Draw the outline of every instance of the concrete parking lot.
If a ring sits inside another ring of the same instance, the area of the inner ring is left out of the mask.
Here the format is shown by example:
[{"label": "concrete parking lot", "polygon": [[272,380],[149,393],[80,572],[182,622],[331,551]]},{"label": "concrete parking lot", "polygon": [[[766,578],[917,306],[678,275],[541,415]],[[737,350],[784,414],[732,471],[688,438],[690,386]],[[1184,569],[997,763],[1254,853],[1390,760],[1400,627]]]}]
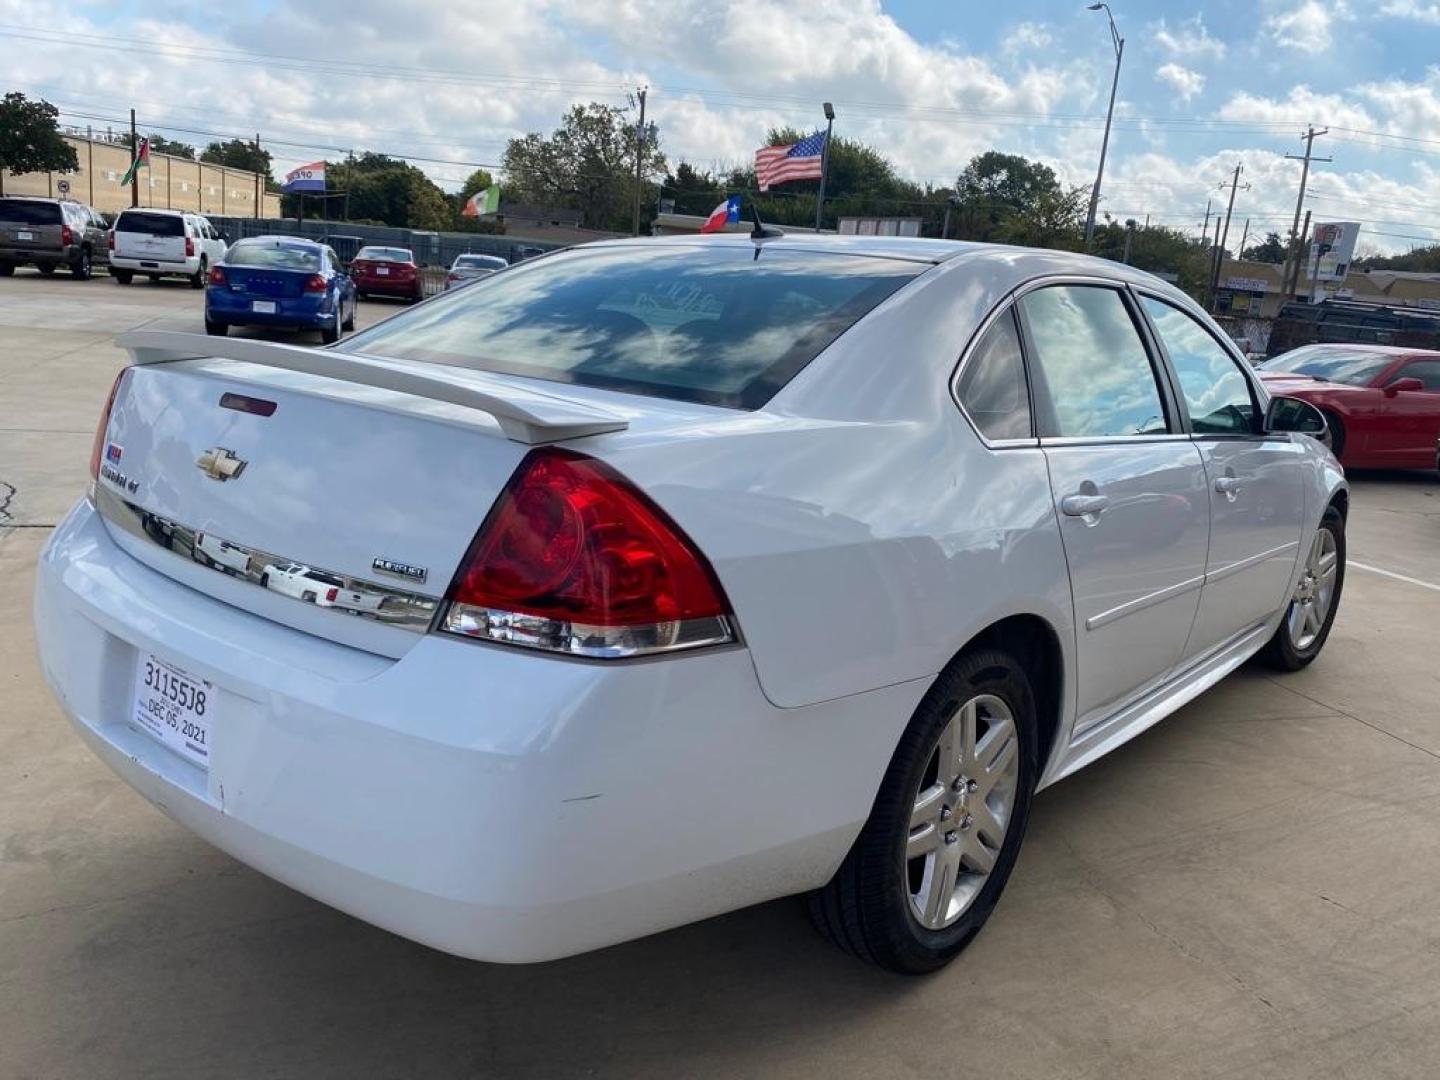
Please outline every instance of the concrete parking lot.
[{"label": "concrete parking lot", "polygon": [[[111,339],[138,326],[201,330],[200,295],[181,284],[82,283],[23,272],[0,282],[0,864],[0,1077],[838,1076],[1113,1077],[1413,1077],[1435,1074],[1440,1047],[1440,476],[1419,473],[1355,475],[1344,604],[1324,655],[1311,669],[1286,678],[1248,667],[1133,743],[1039,797],[1025,850],[994,919],[959,962],[930,979],[896,979],[848,959],[811,933],[798,901],[777,902],[575,959],[519,969],[457,960],[360,923],[248,870],[172,823],[102,767],[70,732],[38,673],[29,617],[34,564],[50,528],[82,491],[97,410],[123,355]],[[360,305],[361,326],[400,308],[374,301]]]}]

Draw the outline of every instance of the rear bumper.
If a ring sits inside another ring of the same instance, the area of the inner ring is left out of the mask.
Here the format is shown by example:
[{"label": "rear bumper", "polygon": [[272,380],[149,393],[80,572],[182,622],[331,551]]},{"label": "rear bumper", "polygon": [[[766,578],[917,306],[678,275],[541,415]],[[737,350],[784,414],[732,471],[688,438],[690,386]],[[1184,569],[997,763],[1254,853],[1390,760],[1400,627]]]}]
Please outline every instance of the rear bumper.
[{"label": "rear bumper", "polygon": [[192,276],[200,271],[200,257],[196,256],[180,260],[171,260],[140,258],[116,254],[112,252],[109,259],[111,274],[118,270],[132,272],[138,274],[150,274]]},{"label": "rear bumper", "polygon": [[354,279],[358,291],[373,295],[386,295],[408,297],[420,295],[422,288],[421,281],[417,278],[406,281],[396,281],[389,278],[373,278],[365,277]]},{"label": "rear bumper", "polygon": [[[231,292],[228,288],[212,287],[206,290],[206,319],[233,325],[254,325],[284,327],[314,328],[333,325],[336,318],[336,312],[328,297],[318,298],[267,298]],[[276,312],[256,312],[253,305],[256,299],[276,304]]]},{"label": "rear bumper", "polygon": [[[646,663],[575,662],[427,634],[399,661],[340,646],[231,608],[144,566],[119,549],[89,502],[82,501],[54,533],[41,558],[34,604],[43,672],[75,728],[97,756],[168,815],[247,864],[322,901],[390,930],[452,953],[497,962],[535,961],[569,955],[818,885],[832,874],[866,816],[893,746],[925,686],[914,682],[801,709],[778,710],[763,699],[748,652],[735,648]],[[152,651],[216,686],[210,771],[181,759],[128,722],[136,650]]]},{"label": "rear bumper", "polygon": [[81,249],[80,245],[72,245],[62,248],[27,248],[15,246],[0,247],[0,264],[15,265],[72,265],[80,260]]}]

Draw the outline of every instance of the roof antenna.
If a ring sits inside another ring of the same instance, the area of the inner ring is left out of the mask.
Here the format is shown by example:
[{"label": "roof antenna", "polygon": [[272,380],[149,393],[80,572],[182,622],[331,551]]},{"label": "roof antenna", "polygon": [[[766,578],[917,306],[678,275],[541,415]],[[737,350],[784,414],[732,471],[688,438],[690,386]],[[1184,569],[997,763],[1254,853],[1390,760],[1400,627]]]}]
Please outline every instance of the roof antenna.
[{"label": "roof antenna", "polygon": [[752,240],[758,242],[768,239],[782,237],[786,234],[780,227],[772,225],[766,225],[761,221],[757,203],[753,199],[751,205],[753,224],[753,228],[750,235]]}]

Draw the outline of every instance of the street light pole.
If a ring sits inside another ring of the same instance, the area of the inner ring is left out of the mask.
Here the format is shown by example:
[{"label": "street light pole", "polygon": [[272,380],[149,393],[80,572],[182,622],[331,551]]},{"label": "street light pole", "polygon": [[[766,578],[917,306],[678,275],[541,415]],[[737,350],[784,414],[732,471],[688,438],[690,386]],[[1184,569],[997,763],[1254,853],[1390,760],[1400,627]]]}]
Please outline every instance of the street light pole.
[{"label": "street light pole", "polygon": [[831,136],[833,132],[833,123],[835,116],[833,104],[829,102],[823,102],[823,108],[827,121],[826,137],[822,151],[822,170],[817,200],[815,227],[816,233],[820,231],[830,155]]},{"label": "street light pole", "polygon": [[1108,4],[1102,2],[1089,4],[1086,10],[1097,11],[1103,9],[1107,17],[1116,59],[1097,175],[1092,191],[1087,217],[1085,232],[1085,249],[1089,249],[1092,241],[1101,189],[1121,65],[1123,59],[1124,39],[1120,36]]}]

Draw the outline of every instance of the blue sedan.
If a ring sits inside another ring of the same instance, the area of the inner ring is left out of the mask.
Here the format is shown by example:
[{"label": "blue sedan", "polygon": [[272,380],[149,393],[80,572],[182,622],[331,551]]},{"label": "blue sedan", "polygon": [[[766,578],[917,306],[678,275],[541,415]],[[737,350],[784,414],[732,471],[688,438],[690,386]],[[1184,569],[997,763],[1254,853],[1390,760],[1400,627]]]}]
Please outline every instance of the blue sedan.
[{"label": "blue sedan", "polygon": [[251,325],[290,329],[316,329],[326,344],[338,341],[343,331],[353,330],[357,299],[354,284],[342,268],[334,251],[323,243],[287,236],[269,236],[241,240],[230,247],[223,260],[210,268],[206,287],[205,320],[207,334],[224,335],[232,325]]}]

